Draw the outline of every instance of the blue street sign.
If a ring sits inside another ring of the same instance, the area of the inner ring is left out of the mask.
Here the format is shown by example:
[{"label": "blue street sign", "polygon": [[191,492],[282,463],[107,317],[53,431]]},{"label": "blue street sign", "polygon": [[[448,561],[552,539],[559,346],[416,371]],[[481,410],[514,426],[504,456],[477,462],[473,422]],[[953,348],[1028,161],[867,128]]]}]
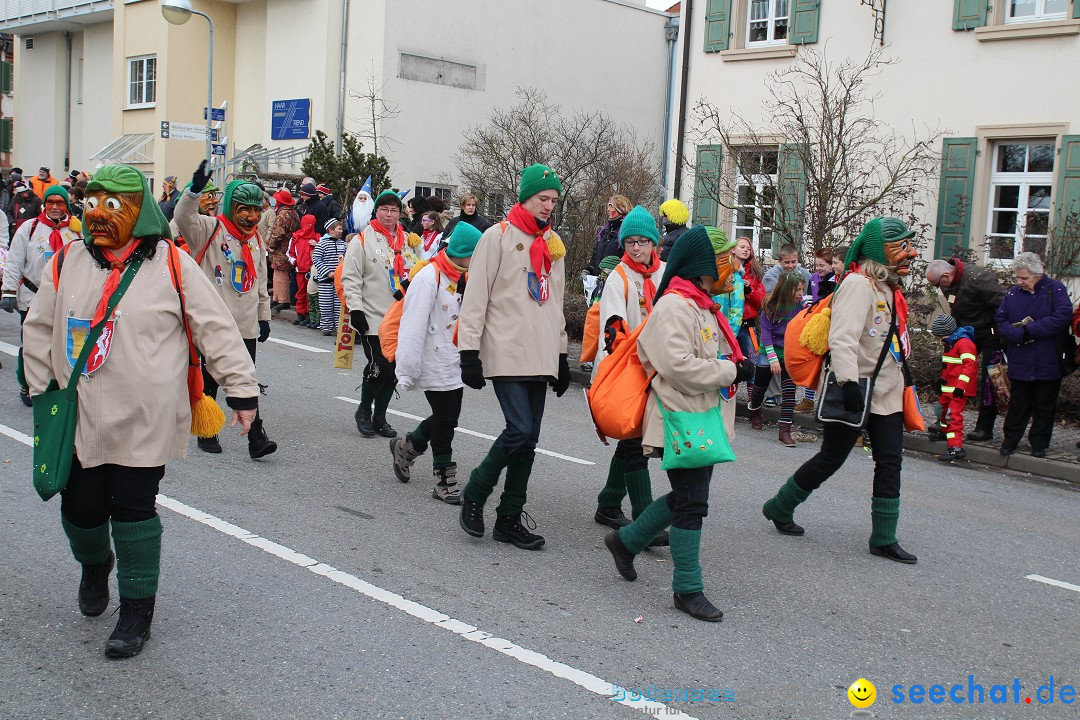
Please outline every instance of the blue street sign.
[{"label": "blue street sign", "polygon": [[[211,115],[211,121],[216,122],[225,122],[225,114],[226,112],[224,108],[213,108]],[[207,112],[205,106],[204,109],[203,116],[205,121]]]},{"label": "blue street sign", "polygon": [[222,144],[212,144],[212,154],[215,155],[226,156],[226,145]]},{"label": "blue street sign", "polygon": [[271,131],[271,140],[306,139],[310,137],[311,99],[293,99],[289,100],[272,100]]}]

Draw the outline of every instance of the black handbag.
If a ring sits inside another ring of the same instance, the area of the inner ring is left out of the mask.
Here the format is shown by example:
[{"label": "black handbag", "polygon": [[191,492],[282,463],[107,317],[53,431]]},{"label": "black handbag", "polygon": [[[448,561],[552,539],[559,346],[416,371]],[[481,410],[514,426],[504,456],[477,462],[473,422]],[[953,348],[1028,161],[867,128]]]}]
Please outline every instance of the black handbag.
[{"label": "black handbag", "polygon": [[862,411],[848,411],[844,405],[842,383],[838,382],[831,368],[831,355],[825,372],[823,388],[817,410],[817,419],[823,422],[840,424],[861,429],[865,428],[869,418],[874,382],[888,354],[896,328],[896,319],[894,311],[882,349],[871,377],[857,379],[863,401]]}]

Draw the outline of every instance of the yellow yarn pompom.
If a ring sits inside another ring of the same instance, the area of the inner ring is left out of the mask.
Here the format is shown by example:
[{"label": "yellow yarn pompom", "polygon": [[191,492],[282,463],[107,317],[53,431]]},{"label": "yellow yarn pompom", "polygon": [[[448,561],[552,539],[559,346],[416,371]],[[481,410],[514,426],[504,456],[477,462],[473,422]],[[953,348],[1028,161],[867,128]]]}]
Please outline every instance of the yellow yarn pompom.
[{"label": "yellow yarn pompom", "polygon": [[422,241],[420,236],[415,233],[409,233],[407,237],[407,241],[409,246],[413,248],[419,247]]},{"label": "yellow yarn pompom", "polygon": [[208,438],[217,435],[225,426],[226,418],[220,407],[215,400],[204,394],[192,407],[191,434],[197,437]]},{"label": "yellow yarn pompom", "polygon": [[826,307],[807,321],[800,336],[800,344],[816,355],[824,355],[829,349],[828,341],[831,322],[831,308]]},{"label": "yellow yarn pompom", "polygon": [[563,258],[566,254],[565,246],[560,237],[553,231],[551,231],[548,236],[547,243],[553,261]]},{"label": "yellow yarn pompom", "polygon": [[408,274],[408,280],[411,282],[417,273],[424,267],[431,263],[427,260],[421,260],[413,265]]}]

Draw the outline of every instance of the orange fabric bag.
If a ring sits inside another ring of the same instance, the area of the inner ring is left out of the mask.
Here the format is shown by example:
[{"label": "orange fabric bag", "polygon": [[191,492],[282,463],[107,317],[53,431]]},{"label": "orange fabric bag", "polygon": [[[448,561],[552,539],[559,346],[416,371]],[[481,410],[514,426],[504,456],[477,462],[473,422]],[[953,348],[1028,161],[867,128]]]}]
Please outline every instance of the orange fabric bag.
[{"label": "orange fabric bag", "polygon": [[643,429],[643,419],[647,398],[652,377],[646,374],[637,353],[637,340],[647,321],[643,322],[631,333],[627,334],[625,321],[620,318],[610,354],[604,358],[597,370],[596,376],[590,388],[586,392],[591,414],[598,436],[606,445],[609,437],[619,440],[641,437]]},{"label": "orange fabric bag", "polygon": [[[584,324],[580,362],[589,362],[594,360],[598,352],[601,331],[600,302],[598,301],[590,306],[587,312]],[[619,265],[613,270],[622,277],[624,288],[624,296],[629,294],[629,284],[627,276]]]},{"label": "orange fabric bag", "polygon": [[922,432],[926,430],[925,423],[915,386],[909,385],[904,388],[903,403],[903,413],[904,429],[909,432],[918,431]]},{"label": "orange fabric bag", "polygon": [[[398,337],[404,301],[404,294],[407,290],[407,284],[403,289],[402,297],[393,302],[381,321],[377,331],[381,349],[385,358],[392,363],[395,359]],[[435,281],[437,286],[439,281],[439,270],[435,266]],[[339,267],[344,263],[339,263]]]},{"label": "orange fabric bag", "polygon": [[[819,354],[808,348],[802,340],[803,331],[811,320],[830,307],[832,295],[830,294],[799,313],[789,321],[784,334],[784,366],[797,387],[816,388],[820,378],[826,351]],[[827,326],[824,338],[827,344]]]}]

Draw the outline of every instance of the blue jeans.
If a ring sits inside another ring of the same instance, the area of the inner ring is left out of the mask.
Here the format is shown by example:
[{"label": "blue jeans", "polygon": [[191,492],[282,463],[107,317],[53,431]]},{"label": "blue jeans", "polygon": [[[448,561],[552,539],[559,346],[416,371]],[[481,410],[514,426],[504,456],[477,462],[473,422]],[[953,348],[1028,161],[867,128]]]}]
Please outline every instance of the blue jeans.
[{"label": "blue jeans", "polygon": [[522,449],[522,455],[531,457],[538,443],[545,404],[548,383],[538,380],[528,380],[524,381],[492,379],[493,388],[502,410],[507,425],[494,443],[508,455]]}]

